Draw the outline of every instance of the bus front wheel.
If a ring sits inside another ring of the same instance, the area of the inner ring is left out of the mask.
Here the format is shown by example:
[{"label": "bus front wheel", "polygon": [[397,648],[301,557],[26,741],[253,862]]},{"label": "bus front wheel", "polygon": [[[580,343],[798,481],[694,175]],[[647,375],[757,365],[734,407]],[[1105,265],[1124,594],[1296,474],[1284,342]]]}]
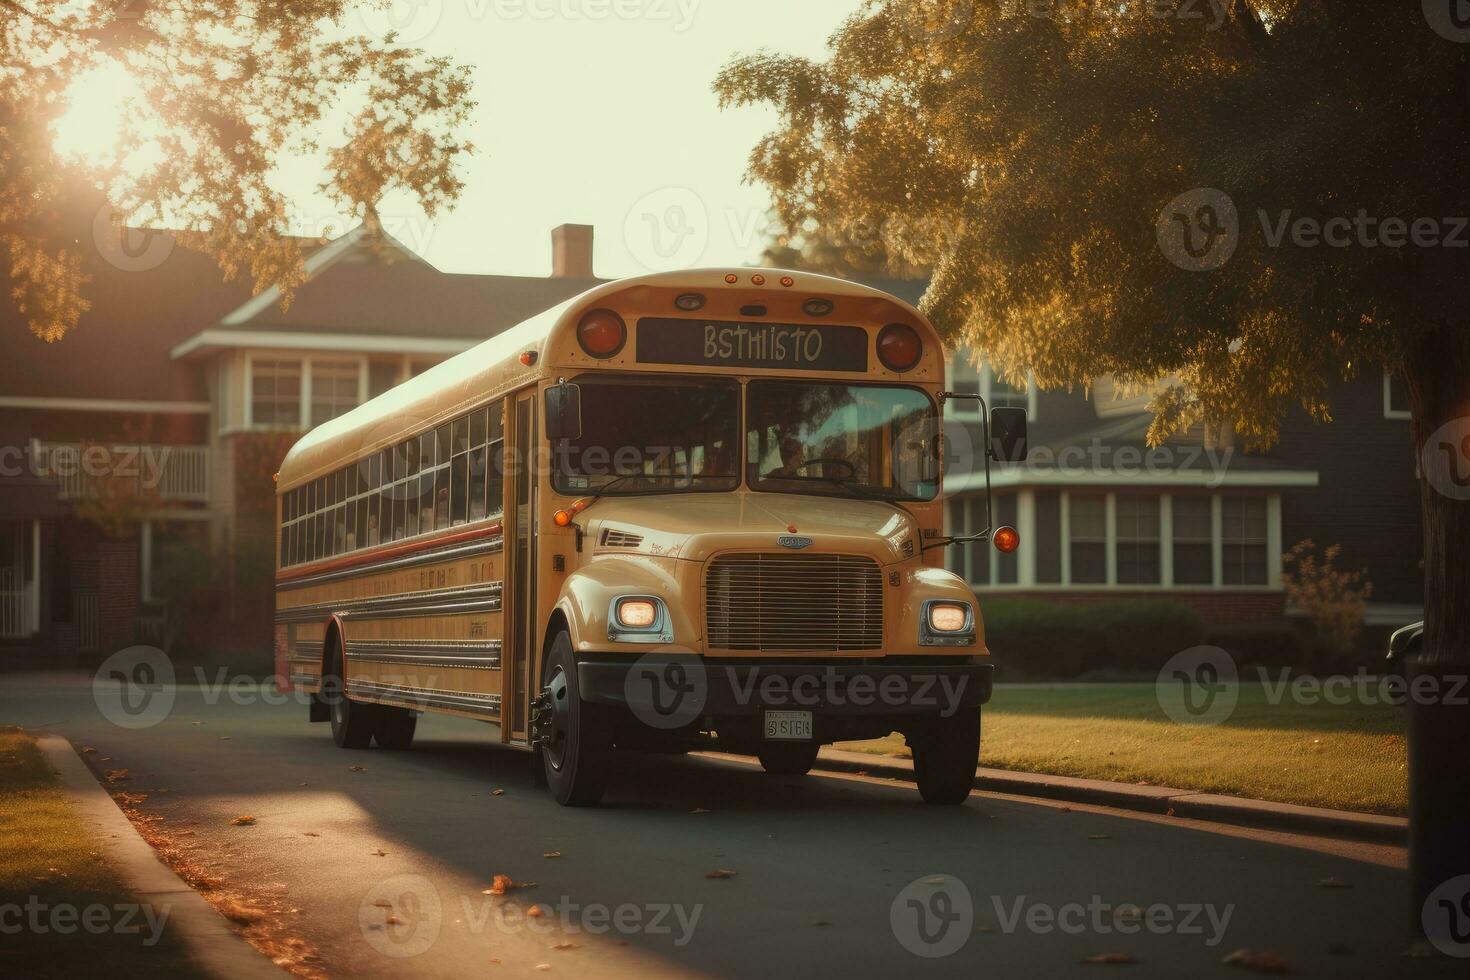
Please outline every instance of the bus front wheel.
[{"label": "bus front wheel", "polygon": [[981,727],[981,712],[977,709],[957,712],[953,717],[935,719],[927,723],[910,737],[916,782],[920,793],[925,802],[932,805],[958,805],[966,800],[974,786],[979,758]]},{"label": "bus front wheel", "polygon": [[539,748],[547,783],[558,803],[567,806],[593,806],[600,800],[607,787],[612,756],[612,743],[608,727],[596,707],[581,700],[570,636],[562,631],[554,638],[543,677],[543,690],[537,706],[541,736]]},{"label": "bus front wheel", "polygon": [[329,720],[334,741],[340,748],[363,749],[368,747],[374,734],[377,721],[377,706],[370,703],[354,701],[347,697],[342,671],[342,660],[339,640],[331,653],[327,670],[323,677],[322,690],[329,707]]},{"label": "bus front wheel", "polygon": [[806,775],[814,765],[818,755],[819,747],[815,742],[779,742],[763,744],[756,754],[765,772],[772,775]]}]

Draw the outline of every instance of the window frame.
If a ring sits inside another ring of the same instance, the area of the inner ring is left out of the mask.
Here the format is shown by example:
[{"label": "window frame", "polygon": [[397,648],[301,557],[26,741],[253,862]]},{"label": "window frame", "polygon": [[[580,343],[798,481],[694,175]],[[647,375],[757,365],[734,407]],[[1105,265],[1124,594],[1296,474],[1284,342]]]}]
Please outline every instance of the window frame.
[{"label": "window frame", "polygon": [[[970,349],[961,347],[954,351],[952,357],[945,359],[945,389],[954,392],[963,369],[966,382],[973,377],[976,391],[981,395],[987,408],[997,407],[993,404],[996,374],[989,362],[982,360],[977,368],[970,357]],[[950,410],[954,418],[978,420],[981,415],[979,403],[967,398],[957,400]],[[1032,375],[1028,373],[1026,388],[1026,410],[1030,421],[1034,422],[1038,414],[1039,390]]]},{"label": "window frame", "polygon": [[[332,353],[323,352],[307,354],[292,352],[275,353],[267,350],[245,352],[244,359],[243,429],[253,431],[280,431],[284,429],[294,429],[305,432],[315,427],[311,423],[313,362],[317,361],[355,364],[357,372],[357,407],[367,401],[369,358],[366,354]],[[297,408],[297,422],[295,426],[258,423],[255,418],[254,405],[254,365],[260,361],[283,362],[296,362],[300,371],[300,387]]]}]

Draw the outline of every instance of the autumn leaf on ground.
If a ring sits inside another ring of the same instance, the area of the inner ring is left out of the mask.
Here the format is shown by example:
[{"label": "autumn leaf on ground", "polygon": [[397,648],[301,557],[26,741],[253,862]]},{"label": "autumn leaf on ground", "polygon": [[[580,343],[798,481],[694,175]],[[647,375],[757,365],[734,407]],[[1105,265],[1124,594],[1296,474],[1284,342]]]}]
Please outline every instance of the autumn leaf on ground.
[{"label": "autumn leaf on ground", "polygon": [[1104,840],[1111,839],[1110,835],[1106,834],[1096,834],[1092,835],[1089,835],[1088,840]]},{"label": "autumn leaf on ground", "polygon": [[386,852],[380,848],[370,853],[374,856],[382,857],[386,856]]},{"label": "autumn leaf on ground", "polygon": [[526,912],[526,916],[535,918],[542,917],[545,913],[541,905],[532,905]]},{"label": "autumn leaf on ground", "polygon": [[562,855],[560,851],[549,851],[543,853],[543,858],[552,859],[560,858]]},{"label": "autumn leaf on ground", "polygon": [[504,795],[504,790],[499,788],[492,790],[492,796],[500,796]]},{"label": "autumn leaf on ground", "polygon": [[82,754],[94,754],[96,751],[94,747],[89,746],[85,746],[80,750]]},{"label": "autumn leaf on ground", "polygon": [[535,882],[516,882],[509,875],[497,874],[493,879],[491,888],[488,893],[494,895],[503,895],[512,890],[534,887]]},{"label": "autumn leaf on ground", "polygon": [[543,964],[538,964],[533,968],[538,971],[548,971],[551,969],[551,965],[547,963],[541,963]]},{"label": "autumn leaf on ground", "polygon": [[703,814],[711,812],[709,809],[697,807],[690,811],[691,814]]},{"label": "autumn leaf on ground", "polygon": [[1222,963],[1261,973],[1284,974],[1290,972],[1290,964],[1282,955],[1269,950],[1257,950],[1239,949],[1222,958]]},{"label": "autumn leaf on ground", "polygon": [[1105,964],[1112,965],[1137,963],[1136,959],[1129,954],[1121,953],[1103,953],[1086,957],[1082,962],[1090,964]]},{"label": "autumn leaf on ground", "polygon": [[106,779],[111,782],[123,781],[130,778],[130,773],[128,769],[124,768],[123,769],[109,770],[106,774]]},{"label": "autumn leaf on ground", "polygon": [[392,908],[392,903],[385,899],[379,899],[373,902],[374,907],[387,908]]},{"label": "autumn leaf on ground", "polygon": [[349,771],[354,772],[361,772],[366,771],[366,767],[361,765],[349,765]]},{"label": "autumn leaf on ground", "polygon": [[220,735],[219,740],[232,740],[232,736],[221,736]]},{"label": "autumn leaf on ground", "polygon": [[571,942],[563,942],[555,944],[550,948],[563,951],[579,948],[578,944]]},{"label": "autumn leaf on ground", "polygon": [[229,824],[236,826],[253,826],[256,822],[256,817],[248,815],[234,817]]},{"label": "autumn leaf on ground", "polygon": [[1339,889],[1352,888],[1350,884],[1338,878],[1330,876],[1321,880],[1318,885],[1324,888]]},{"label": "autumn leaf on ground", "polygon": [[320,834],[316,832],[304,832],[304,836],[313,837],[320,837]]},{"label": "autumn leaf on ground", "polygon": [[706,874],[704,878],[711,879],[729,879],[737,876],[738,872],[733,870],[725,869],[716,869]]}]

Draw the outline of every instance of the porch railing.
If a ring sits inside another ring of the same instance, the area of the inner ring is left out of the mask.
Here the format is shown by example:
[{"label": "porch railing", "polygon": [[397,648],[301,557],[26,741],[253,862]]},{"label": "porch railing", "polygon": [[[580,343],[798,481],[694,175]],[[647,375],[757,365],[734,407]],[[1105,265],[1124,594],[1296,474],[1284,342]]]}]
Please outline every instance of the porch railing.
[{"label": "porch railing", "polygon": [[32,444],[33,461],[37,474],[57,479],[60,499],[75,500],[96,495],[98,484],[105,479],[131,480],[140,494],[152,494],[164,502],[208,502],[210,498],[210,447],[148,444],[84,445],[80,443],[36,442]]},{"label": "porch railing", "polygon": [[25,582],[22,574],[17,569],[6,567],[0,569],[0,638],[22,638],[30,636],[36,630],[36,624],[32,622],[32,592],[34,584]]}]

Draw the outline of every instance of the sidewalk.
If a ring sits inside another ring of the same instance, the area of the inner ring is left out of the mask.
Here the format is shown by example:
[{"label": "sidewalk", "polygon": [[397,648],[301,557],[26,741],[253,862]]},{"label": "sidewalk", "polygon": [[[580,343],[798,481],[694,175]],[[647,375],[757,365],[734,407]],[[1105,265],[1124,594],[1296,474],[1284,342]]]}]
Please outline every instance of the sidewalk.
[{"label": "sidewalk", "polygon": [[[976,771],[975,788],[982,791],[1052,799],[1227,823],[1402,845],[1406,840],[1408,821],[1404,818],[1278,803],[1171,788],[994,769],[981,767]],[[816,766],[818,770],[861,773],[912,782],[914,765],[907,759],[822,748]]]}]

